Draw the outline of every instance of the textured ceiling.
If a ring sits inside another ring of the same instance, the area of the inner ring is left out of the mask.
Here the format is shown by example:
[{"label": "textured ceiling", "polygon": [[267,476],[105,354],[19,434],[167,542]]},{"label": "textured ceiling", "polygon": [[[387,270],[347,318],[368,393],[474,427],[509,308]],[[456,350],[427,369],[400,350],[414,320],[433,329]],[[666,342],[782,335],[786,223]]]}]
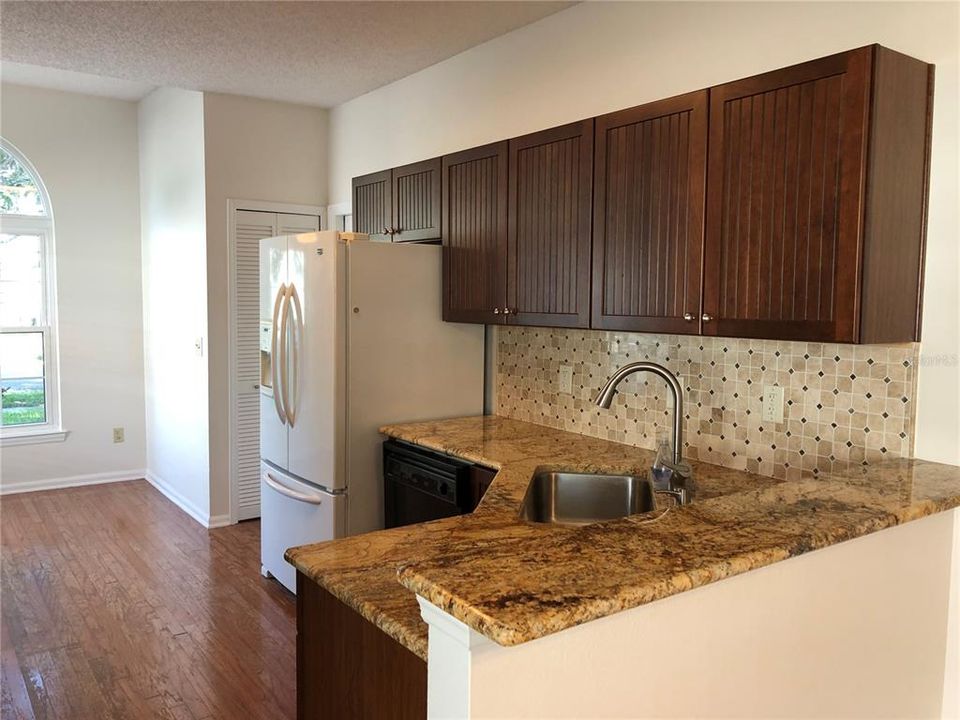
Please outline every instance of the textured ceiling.
[{"label": "textured ceiling", "polygon": [[[175,2],[163,1],[77,2],[4,0],[0,5],[0,60],[121,79],[147,87],[159,85],[253,96],[330,107],[415,72],[490,39],[574,4],[569,2]],[[18,68],[7,79],[15,82]]]}]

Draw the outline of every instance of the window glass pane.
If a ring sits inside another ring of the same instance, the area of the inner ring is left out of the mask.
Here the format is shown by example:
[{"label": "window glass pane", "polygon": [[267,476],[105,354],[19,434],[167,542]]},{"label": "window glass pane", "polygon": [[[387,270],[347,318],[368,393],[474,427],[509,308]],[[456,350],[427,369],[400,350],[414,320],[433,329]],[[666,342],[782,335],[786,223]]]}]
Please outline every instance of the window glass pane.
[{"label": "window glass pane", "polygon": [[44,372],[44,336],[42,332],[25,332],[21,333],[0,333],[0,426],[10,426],[46,423]]},{"label": "window glass pane", "polygon": [[43,241],[41,236],[36,235],[0,233],[0,326],[13,327],[32,327],[44,324]]},{"label": "window glass pane", "polygon": [[42,216],[46,214],[41,195],[34,179],[13,155],[0,146],[0,213],[36,216]]}]

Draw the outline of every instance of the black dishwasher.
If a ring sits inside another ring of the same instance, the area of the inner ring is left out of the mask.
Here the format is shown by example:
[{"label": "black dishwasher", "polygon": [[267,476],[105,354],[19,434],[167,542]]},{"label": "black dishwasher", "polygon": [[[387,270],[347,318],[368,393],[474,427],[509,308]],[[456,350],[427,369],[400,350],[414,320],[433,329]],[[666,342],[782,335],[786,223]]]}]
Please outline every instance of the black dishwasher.
[{"label": "black dishwasher", "polygon": [[472,511],[476,502],[470,486],[471,464],[445,455],[393,440],[386,440],[383,446],[385,528],[391,528],[463,514]]}]

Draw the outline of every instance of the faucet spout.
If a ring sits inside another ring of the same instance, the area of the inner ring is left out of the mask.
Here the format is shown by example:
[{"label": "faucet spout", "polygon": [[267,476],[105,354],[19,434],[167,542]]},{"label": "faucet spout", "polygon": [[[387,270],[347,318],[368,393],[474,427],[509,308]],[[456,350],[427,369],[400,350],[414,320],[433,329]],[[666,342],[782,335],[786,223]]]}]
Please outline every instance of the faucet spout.
[{"label": "faucet spout", "polygon": [[676,376],[664,366],[648,361],[639,361],[625,365],[617,370],[609,379],[600,391],[595,400],[596,404],[605,409],[609,409],[618,386],[626,377],[638,372],[649,372],[660,377],[665,381],[672,396],[674,405],[673,430],[673,460],[678,469],[683,468],[682,448],[683,394],[682,388]]}]

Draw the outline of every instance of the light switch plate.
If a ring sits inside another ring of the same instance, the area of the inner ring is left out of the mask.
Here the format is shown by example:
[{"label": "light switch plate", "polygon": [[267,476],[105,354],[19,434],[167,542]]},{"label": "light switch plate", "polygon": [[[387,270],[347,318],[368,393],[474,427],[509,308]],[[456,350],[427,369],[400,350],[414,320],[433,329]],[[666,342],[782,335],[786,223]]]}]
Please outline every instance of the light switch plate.
[{"label": "light switch plate", "polygon": [[559,391],[562,393],[572,394],[573,367],[570,365],[561,365],[559,369]]},{"label": "light switch plate", "polygon": [[764,386],[762,406],[762,420],[768,422],[782,423],[784,416],[784,387],[775,386]]},{"label": "light switch plate", "polygon": [[114,427],[113,430],[113,443],[123,443],[125,439],[124,434],[124,427]]}]

